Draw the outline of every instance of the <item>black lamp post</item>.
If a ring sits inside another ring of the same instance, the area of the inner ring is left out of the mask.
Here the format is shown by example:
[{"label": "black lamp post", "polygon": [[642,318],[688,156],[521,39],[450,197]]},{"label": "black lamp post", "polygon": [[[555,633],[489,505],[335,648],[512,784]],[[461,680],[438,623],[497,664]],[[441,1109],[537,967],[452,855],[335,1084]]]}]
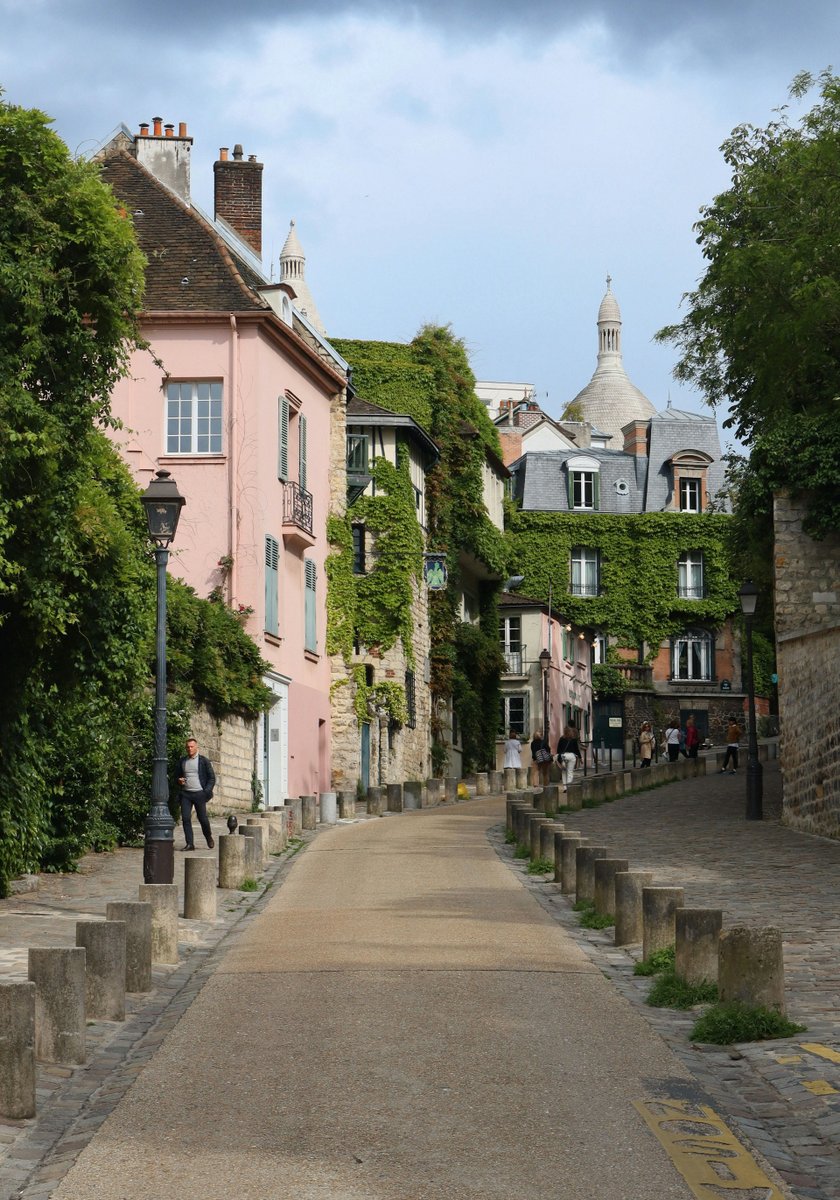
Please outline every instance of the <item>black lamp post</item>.
[{"label": "black lamp post", "polygon": [[542,674],[543,696],[543,739],[547,747],[549,743],[549,671],[551,656],[547,648],[544,648],[539,655],[539,661]]},{"label": "black lamp post", "polygon": [[752,624],[759,592],[751,580],[747,580],[738,592],[745,624],[747,657],[748,718],[749,724],[748,757],[746,769],[746,820],[763,820],[763,768],[758,758],[753,657]]},{"label": "black lamp post", "polygon": [[169,794],[167,760],[166,663],[166,566],[169,555],[169,546],[175,536],[181,509],[186,502],[168,471],[159,471],[141,498],[145,510],[150,536],[155,546],[154,551],[157,569],[157,598],[154,751],[150,809],[146,817],[143,871],[144,883],[169,885],[174,879],[174,822],[169,809]]}]

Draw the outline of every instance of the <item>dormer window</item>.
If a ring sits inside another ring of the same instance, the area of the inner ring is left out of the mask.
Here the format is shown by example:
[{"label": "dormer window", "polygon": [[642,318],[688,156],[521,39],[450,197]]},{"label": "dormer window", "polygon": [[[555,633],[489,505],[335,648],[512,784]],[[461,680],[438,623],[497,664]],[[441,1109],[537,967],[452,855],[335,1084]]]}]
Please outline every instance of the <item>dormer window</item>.
[{"label": "dormer window", "polygon": [[600,461],[592,457],[580,455],[568,459],[566,463],[569,509],[573,511],[597,511],[600,507]]},{"label": "dormer window", "polygon": [[674,454],[670,461],[673,475],[673,507],[679,511],[689,513],[701,513],[707,509],[707,471],[713,460],[707,453],[695,450],[684,450]]}]

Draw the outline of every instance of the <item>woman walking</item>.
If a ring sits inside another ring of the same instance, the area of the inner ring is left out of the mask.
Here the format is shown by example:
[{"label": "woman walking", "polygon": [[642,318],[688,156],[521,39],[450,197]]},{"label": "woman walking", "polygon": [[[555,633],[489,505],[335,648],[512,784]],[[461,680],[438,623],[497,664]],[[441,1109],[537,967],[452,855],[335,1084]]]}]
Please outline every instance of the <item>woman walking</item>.
[{"label": "woman walking", "polygon": [[572,725],[567,725],[558,743],[557,750],[557,757],[563,768],[564,774],[564,783],[566,788],[573,783],[575,766],[581,763],[581,753],[577,729]]},{"label": "woman walking", "polygon": [[642,724],[639,736],[640,764],[642,768],[650,768],[655,742],[655,737],[651,727],[651,723],[646,721]]},{"label": "woman walking", "polygon": [[672,720],[665,731],[664,740],[668,756],[670,762],[676,762],[679,757],[680,751],[681,732],[678,720]]},{"label": "woman walking", "polygon": [[519,737],[512,728],[509,732],[509,737],[504,746],[504,757],[503,768],[521,768],[521,745]]}]

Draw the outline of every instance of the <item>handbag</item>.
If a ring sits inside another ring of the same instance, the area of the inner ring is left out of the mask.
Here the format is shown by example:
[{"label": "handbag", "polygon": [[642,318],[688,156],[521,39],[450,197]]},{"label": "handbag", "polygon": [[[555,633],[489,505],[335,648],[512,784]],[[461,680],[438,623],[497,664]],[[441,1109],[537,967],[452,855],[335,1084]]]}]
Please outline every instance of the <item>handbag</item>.
[{"label": "handbag", "polygon": [[553,762],[553,757],[550,751],[544,748],[541,748],[536,751],[535,757],[535,761],[541,764]]}]

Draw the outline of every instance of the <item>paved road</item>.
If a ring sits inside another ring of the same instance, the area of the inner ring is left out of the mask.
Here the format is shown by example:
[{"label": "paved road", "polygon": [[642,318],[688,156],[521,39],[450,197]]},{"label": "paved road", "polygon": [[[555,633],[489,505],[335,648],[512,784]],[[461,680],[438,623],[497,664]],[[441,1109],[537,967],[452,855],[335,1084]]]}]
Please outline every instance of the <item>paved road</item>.
[{"label": "paved road", "polygon": [[551,1196],[625,1200],[687,1198],[691,1193],[632,1106],[632,1101],[692,1089],[688,1071],[492,848],[486,831],[500,819],[501,801],[495,800],[343,826],[318,835],[261,914],[241,931],[216,970],[53,1195],[61,1200],[147,1200],[178,1195],[219,1200],[284,1197],[294,1200],[528,1200]]}]

